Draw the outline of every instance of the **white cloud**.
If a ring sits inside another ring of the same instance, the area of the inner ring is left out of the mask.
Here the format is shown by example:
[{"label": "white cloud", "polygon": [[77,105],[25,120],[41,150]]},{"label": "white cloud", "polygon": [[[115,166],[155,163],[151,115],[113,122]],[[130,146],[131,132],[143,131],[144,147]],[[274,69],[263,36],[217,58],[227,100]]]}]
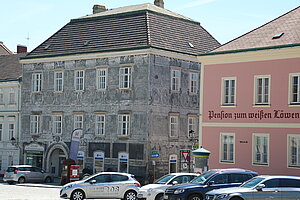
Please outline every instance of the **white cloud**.
[{"label": "white cloud", "polygon": [[202,5],[211,3],[216,1],[218,0],[195,0],[197,1],[193,1],[183,5],[179,7],[175,7],[177,8],[171,10],[175,11],[179,11],[184,10],[190,8],[196,7]]}]

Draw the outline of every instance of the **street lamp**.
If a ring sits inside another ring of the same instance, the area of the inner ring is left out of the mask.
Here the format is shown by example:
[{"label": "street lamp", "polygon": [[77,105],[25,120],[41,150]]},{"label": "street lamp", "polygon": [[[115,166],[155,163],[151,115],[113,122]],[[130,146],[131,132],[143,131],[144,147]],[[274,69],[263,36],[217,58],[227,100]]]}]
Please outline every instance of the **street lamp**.
[{"label": "street lamp", "polygon": [[12,136],[12,138],[10,140],[12,145],[16,147],[20,148],[20,147],[17,140],[16,139],[16,138]]}]

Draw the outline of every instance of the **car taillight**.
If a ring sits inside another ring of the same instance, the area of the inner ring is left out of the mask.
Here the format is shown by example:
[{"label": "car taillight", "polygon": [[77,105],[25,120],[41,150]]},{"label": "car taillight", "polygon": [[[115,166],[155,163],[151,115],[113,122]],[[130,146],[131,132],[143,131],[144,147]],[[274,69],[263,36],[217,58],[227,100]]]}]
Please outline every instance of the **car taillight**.
[{"label": "car taillight", "polygon": [[17,174],[18,170],[14,170],[14,174]]},{"label": "car taillight", "polygon": [[142,186],[139,184],[141,183],[136,182],[134,184],[138,187]]}]

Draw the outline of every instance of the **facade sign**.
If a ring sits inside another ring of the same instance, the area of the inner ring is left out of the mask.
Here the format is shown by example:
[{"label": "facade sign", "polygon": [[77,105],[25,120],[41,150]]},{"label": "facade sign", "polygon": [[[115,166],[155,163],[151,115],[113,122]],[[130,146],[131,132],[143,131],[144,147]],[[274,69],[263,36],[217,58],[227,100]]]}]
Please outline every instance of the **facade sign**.
[{"label": "facade sign", "polygon": [[77,158],[79,160],[83,160],[85,155],[86,154],[82,151],[78,151]]},{"label": "facade sign", "polygon": [[128,153],[119,153],[119,161],[122,162],[128,162]]},{"label": "facade sign", "polygon": [[170,163],[177,163],[177,155],[170,155]]},{"label": "facade sign", "polygon": [[28,145],[26,145],[24,150],[27,151],[40,151],[38,152],[43,151],[44,151],[44,147],[43,146],[36,143],[32,143]]},{"label": "facade sign", "polygon": [[94,159],[96,160],[103,161],[104,159],[104,152],[94,152]]},{"label": "facade sign", "polygon": [[151,156],[151,158],[158,158],[159,156],[159,155],[158,151],[152,151]]}]

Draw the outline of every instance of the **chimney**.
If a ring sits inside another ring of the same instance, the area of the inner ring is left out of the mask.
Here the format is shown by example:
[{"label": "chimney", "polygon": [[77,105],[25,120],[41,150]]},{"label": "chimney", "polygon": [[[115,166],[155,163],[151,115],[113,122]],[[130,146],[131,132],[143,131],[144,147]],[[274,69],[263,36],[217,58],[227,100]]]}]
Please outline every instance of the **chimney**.
[{"label": "chimney", "polygon": [[159,7],[164,8],[164,1],[162,0],[155,0],[154,3],[155,5]]},{"label": "chimney", "polygon": [[103,12],[107,10],[105,6],[101,5],[94,5],[93,8],[93,14],[99,13]]},{"label": "chimney", "polygon": [[17,51],[18,55],[20,53],[27,53],[27,47],[22,45],[17,45]]}]

